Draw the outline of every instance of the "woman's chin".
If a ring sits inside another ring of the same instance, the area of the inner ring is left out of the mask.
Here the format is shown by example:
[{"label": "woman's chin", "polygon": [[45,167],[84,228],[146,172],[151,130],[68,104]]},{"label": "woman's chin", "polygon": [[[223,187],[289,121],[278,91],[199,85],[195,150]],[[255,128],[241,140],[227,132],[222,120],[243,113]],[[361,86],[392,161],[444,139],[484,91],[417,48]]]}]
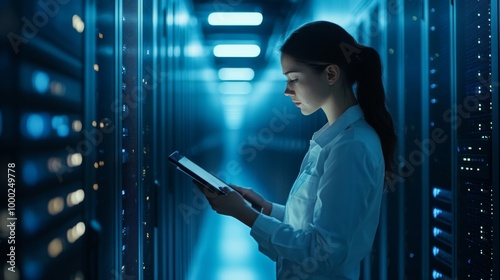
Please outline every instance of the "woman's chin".
[{"label": "woman's chin", "polygon": [[314,113],[316,111],[309,110],[305,108],[300,108],[300,110],[302,114],[302,115],[307,116],[308,116]]}]

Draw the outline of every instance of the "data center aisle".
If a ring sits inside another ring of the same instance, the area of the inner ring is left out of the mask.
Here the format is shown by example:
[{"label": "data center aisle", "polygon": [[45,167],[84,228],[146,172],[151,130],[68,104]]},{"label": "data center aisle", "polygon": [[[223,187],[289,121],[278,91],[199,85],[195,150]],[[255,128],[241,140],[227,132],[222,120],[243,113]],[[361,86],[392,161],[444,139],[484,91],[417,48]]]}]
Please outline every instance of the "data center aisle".
[{"label": "data center aisle", "polygon": [[275,266],[273,262],[258,251],[257,244],[249,234],[250,229],[233,218],[218,215],[211,211],[205,218],[202,235],[202,238],[198,241],[199,246],[189,270],[187,280],[232,280],[236,279],[243,280],[268,280],[275,279]]},{"label": "data center aisle", "polygon": [[[271,280],[276,278],[275,267],[275,262],[271,261],[268,257],[259,252],[257,243],[250,235],[250,228],[231,217],[219,215],[210,209],[210,205],[207,205],[206,214],[203,220],[203,224],[201,228],[200,239],[191,264],[189,268],[187,280],[197,280],[201,279],[208,280]],[[258,186],[261,184],[246,174],[242,174],[238,178],[248,186]],[[254,189],[265,196],[267,194],[258,188]],[[233,182],[238,185],[241,182]]]}]

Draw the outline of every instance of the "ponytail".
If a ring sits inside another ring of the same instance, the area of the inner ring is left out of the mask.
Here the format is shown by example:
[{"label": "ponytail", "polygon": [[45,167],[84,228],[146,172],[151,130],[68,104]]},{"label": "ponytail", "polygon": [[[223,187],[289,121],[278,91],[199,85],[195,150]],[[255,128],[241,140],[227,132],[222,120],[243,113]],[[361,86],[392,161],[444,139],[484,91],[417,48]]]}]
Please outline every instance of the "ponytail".
[{"label": "ponytail", "polygon": [[387,185],[388,177],[393,168],[393,158],[397,140],[392,119],[386,107],[385,100],[385,92],[382,80],[382,69],[380,57],[377,51],[370,47],[362,47],[358,60],[354,66],[354,78],[357,84],[356,94],[359,105],[364,113],[365,119],[374,129],[377,133],[380,139],[385,162],[386,178],[386,187]]}]

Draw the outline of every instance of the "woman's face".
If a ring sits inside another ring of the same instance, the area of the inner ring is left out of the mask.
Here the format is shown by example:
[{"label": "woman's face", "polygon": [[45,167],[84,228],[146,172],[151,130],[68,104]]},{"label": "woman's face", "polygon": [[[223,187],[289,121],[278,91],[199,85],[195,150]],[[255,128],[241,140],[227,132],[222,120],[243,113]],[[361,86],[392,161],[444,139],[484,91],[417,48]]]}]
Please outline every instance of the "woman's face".
[{"label": "woman's face", "polygon": [[309,115],[313,113],[323,106],[330,95],[327,78],[325,71],[319,73],[314,69],[304,63],[298,62],[294,59],[286,54],[281,54],[281,62],[283,74],[287,77],[287,83],[284,95],[289,96],[294,104],[299,107],[303,115]]}]

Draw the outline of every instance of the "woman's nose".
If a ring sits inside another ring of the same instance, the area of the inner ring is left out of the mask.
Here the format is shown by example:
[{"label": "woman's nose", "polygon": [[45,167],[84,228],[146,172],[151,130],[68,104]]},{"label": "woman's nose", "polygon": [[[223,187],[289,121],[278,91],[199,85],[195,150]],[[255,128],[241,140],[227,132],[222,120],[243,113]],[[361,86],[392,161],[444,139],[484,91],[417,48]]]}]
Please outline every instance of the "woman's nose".
[{"label": "woman's nose", "polygon": [[292,91],[288,86],[285,88],[284,95],[287,96],[291,96],[295,94],[294,91]]}]

